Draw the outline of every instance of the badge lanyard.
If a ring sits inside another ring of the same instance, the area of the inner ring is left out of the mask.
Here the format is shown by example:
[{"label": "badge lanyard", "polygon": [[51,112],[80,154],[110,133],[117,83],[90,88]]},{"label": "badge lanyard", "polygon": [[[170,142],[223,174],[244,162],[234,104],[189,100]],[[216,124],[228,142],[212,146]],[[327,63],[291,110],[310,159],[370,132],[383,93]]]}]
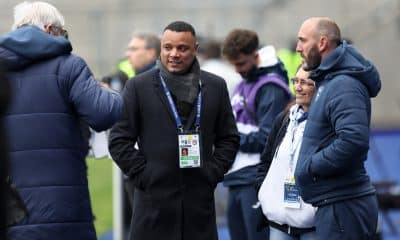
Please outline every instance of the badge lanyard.
[{"label": "badge lanyard", "polygon": [[[162,83],[164,91],[168,99],[169,104],[174,115],[178,131],[183,134],[183,125],[180,118],[177,110],[171,95],[170,91],[167,86],[161,74],[159,75]],[[200,85],[200,89],[197,100],[196,109],[197,110],[195,122],[196,129],[196,133],[198,131],[200,127],[201,107],[202,100],[201,91],[201,83]]]},{"label": "badge lanyard", "polygon": [[194,168],[201,167],[200,135],[199,132],[200,127],[201,107],[202,100],[201,91],[201,83],[199,84],[200,86],[196,107],[195,132],[191,132],[189,131],[185,132],[183,126],[182,122],[180,118],[172,97],[171,93],[166,84],[163,78],[160,73],[160,79],[171,109],[174,115],[177,127],[178,133],[178,144],[179,148],[178,152],[179,158],[179,168]]},{"label": "badge lanyard", "polygon": [[295,119],[291,130],[292,134],[291,139],[290,148],[289,171],[288,176],[284,183],[284,203],[285,207],[289,208],[293,208],[297,209],[301,207],[299,192],[294,179],[294,157],[296,150],[298,147],[301,141],[302,140],[298,139],[295,142],[297,127],[298,129],[299,125],[297,121],[297,119]]},{"label": "badge lanyard", "polygon": [[299,138],[295,143],[295,140],[297,129],[299,125],[296,118],[296,120],[294,120],[294,123],[292,129],[292,134],[291,138],[290,151],[289,168],[289,172],[293,177],[294,171],[294,159],[295,153],[301,141]]}]

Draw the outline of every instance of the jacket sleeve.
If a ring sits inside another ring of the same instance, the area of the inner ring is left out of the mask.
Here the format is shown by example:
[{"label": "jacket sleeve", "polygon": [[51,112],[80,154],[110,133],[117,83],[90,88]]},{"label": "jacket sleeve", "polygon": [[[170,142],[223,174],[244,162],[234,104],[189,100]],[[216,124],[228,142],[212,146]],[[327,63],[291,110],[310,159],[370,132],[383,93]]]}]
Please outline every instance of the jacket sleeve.
[{"label": "jacket sleeve", "polygon": [[225,81],[220,81],[224,84],[221,88],[222,93],[221,95],[221,99],[219,102],[219,109],[220,109],[217,120],[215,130],[214,152],[213,155],[214,162],[214,166],[210,166],[213,168],[213,173],[217,182],[221,181],[226,173],[232,165],[239,147],[239,137],[232,109],[230,102],[226,84]]},{"label": "jacket sleeve", "polygon": [[313,175],[327,177],[342,174],[350,169],[359,168],[367,157],[367,153],[369,148],[369,132],[370,110],[370,100],[365,89],[363,92],[363,87],[354,85],[355,80],[347,79],[340,87],[332,86],[336,90],[329,99],[331,99],[327,104],[326,111],[326,115],[334,129],[336,137],[330,144],[318,151],[312,157],[309,168]]},{"label": "jacket sleeve", "polygon": [[260,158],[260,163],[257,167],[257,174],[256,178],[255,187],[257,191],[258,192],[268,172],[270,167],[276,150],[276,146],[280,145],[280,143],[276,143],[277,140],[278,142],[277,136],[281,127],[284,123],[283,122],[285,114],[285,112],[281,112],[277,117],[274,122],[270,133],[267,139],[267,141],[263,151]]},{"label": "jacket sleeve", "polygon": [[143,155],[135,146],[137,141],[139,125],[139,107],[136,90],[134,84],[134,79],[127,82],[122,94],[124,102],[122,117],[111,129],[109,137],[109,150],[113,159],[125,175],[134,178],[145,168],[145,160]]},{"label": "jacket sleeve", "polygon": [[71,69],[69,78],[72,84],[68,96],[70,101],[81,118],[92,128],[96,131],[102,131],[111,127],[120,117],[123,105],[121,96],[118,93],[100,86],[100,85],[94,78],[91,72],[84,61],[76,57]]},{"label": "jacket sleeve", "polygon": [[260,88],[256,96],[255,105],[256,103],[256,114],[258,121],[258,125],[259,129],[258,131],[247,134],[240,133],[240,151],[247,153],[260,153],[263,151],[266,141],[271,129],[272,124],[274,120],[279,113],[284,110],[289,100],[286,91],[280,87],[273,84],[267,84]]}]

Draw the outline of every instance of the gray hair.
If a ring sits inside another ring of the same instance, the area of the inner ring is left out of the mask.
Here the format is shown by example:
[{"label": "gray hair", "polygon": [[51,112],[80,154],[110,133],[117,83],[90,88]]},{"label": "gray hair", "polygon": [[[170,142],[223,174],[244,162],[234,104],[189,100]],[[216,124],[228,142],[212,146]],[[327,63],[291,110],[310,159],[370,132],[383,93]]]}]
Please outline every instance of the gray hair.
[{"label": "gray hair", "polygon": [[14,22],[12,28],[14,30],[24,25],[34,25],[38,27],[44,31],[45,25],[51,25],[59,27],[64,27],[65,21],[64,23],[64,18],[58,10],[52,5],[48,3],[39,1],[31,2],[26,1],[19,4],[14,7]]},{"label": "gray hair", "polygon": [[161,44],[160,39],[157,35],[149,33],[138,32],[133,34],[132,38],[136,38],[141,39],[145,42],[145,48],[148,49],[154,49],[156,52],[156,56],[159,56],[160,54],[161,48]]}]

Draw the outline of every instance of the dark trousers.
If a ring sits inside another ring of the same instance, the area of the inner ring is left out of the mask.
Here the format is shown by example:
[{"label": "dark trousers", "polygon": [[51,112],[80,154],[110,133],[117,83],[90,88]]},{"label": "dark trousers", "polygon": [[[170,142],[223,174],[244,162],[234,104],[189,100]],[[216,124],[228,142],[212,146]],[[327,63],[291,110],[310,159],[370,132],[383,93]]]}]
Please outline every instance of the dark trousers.
[{"label": "dark trousers", "polygon": [[373,240],[377,229],[378,213],[378,207],[377,200],[375,195],[370,195],[343,201],[319,207],[315,217],[317,239],[332,240]]},{"label": "dark trousers", "polygon": [[253,186],[254,185],[246,185],[244,186],[239,186],[229,187],[228,199],[227,214],[228,226],[231,240],[268,240],[268,228],[264,228],[259,232],[256,231],[257,224],[263,213],[260,206],[257,208],[252,208],[258,201],[257,194]]},{"label": "dark trousers", "polygon": [[122,240],[125,240],[130,239],[129,234],[130,234],[130,230],[131,222],[133,214],[133,205],[134,193],[135,187],[133,182],[129,177],[125,176],[123,176],[123,184],[124,188],[123,195],[123,226],[124,231],[122,234]]}]

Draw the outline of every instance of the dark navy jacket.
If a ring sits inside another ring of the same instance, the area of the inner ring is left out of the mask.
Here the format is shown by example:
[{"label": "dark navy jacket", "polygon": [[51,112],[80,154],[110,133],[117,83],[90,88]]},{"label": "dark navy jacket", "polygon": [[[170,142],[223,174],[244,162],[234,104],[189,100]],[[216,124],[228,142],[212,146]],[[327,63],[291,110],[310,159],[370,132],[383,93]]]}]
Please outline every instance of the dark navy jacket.
[{"label": "dark navy jacket", "polygon": [[304,201],[317,206],[371,194],[375,191],[365,170],[364,165],[369,147],[369,137],[371,110],[371,103],[370,98],[377,96],[381,86],[379,74],[375,66],[361,56],[356,49],[344,41],[322,61],[319,67],[311,72],[311,77],[317,84],[318,89],[311,103],[308,120],[303,137],[302,145],[295,173],[296,181],[300,189],[300,194]]},{"label": "dark navy jacket", "polygon": [[8,76],[12,91],[11,103],[5,118],[5,126],[7,131],[10,163],[10,176],[28,209],[29,215],[20,223],[8,229],[8,238],[12,240],[20,239],[63,240],[80,239],[91,240],[96,239],[89,196],[85,158],[85,148],[80,129],[80,119],[97,131],[105,130],[118,120],[122,110],[122,100],[119,95],[103,88],[95,81],[85,62],[80,58],[71,54],[72,48],[68,40],[62,37],[54,37],[33,26],[26,26],[0,37],[0,57],[6,61],[6,66],[10,69]]}]

